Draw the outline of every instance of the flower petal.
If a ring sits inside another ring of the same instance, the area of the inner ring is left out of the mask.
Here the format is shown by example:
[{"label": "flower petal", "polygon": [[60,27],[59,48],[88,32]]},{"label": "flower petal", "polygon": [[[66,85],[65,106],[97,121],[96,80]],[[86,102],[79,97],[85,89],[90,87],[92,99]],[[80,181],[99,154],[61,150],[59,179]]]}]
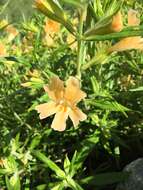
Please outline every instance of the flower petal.
[{"label": "flower petal", "polygon": [[69,109],[66,107],[61,107],[61,110],[57,112],[52,123],[51,128],[52,128],[57,131],[64,131],[66,127],[66,121],[68,117],[69,113]]},{"label": "flower petal", "polygon": [[138,12],[132,9],[131,8],[128,12],[128,25],[131,26],[138,26],[140,24],[140,20],[141,19],[137,18],[137,14]]},{"label": "flower petal", "polygon": [[48,34],[46,34],[43,40],[44,40],[44,44],[48,46],[49,46],[49,47],[54,45],[54,39]]},{"label": "flower petal", "polygon": [[111,28],[114,32],[118,32],[122,30],[123,28],[123,26],[122,15],[120,11],[118,11],[116,15],[113,16],[113,18]]},{"label": "flower petal", "polygon": [[143,49],[143,45],[142,38],[140,37],[127,37],[129,38],[125,38],[121,40],[114,45],[110,48],[109,47],[109,52],[110,52],[119,51],[117,52],[122,51],[134,49]]},{"label": "flower petal", "polygon": [[65,94],[64,95],[65,99],[71,103],[71,105],[75,105],[76,104],[82,99],[86,97],[86,93],[81,90],[80,89],[80,84],[78,79],[74,77],[69,77],[69,79],[67,81],[67,86],[65,90]]},{"label": "flower petal", "polygon": [[0,43],[0,58],[2,56],[6,56],[7,54],[5,45],[1,42]]},{"label": "flower petal", "polygon": [[50,81],[49,85],[45,86],[44,85],[44,89],[48,94],[51,99],[57,102],[61,100],[63,97],[64,89],[64,85],[63,81],[60,80],[59,77],[55,76],[56,77],[52,77],[50,80]]},{"label": "flower petal", "polygon": [[44,28],[45,32],[52,35],[59,32],[60,28],[60,24],[52,20],[48,19],[47,18]]},{"label": "flower petal", "polygon": [[76,107],[69,112],[69,116],[72,121],[74,125],[75,128],[79,123],[79,121],[83,121],[87,119],[86,113],[85,115],[79,108]]},{"label": "flower petal", "polygon": [[58,108],[56,104],[57,103],[55,103],[51,101],[50,102],[42,104],[39,105],[34,108],[38,111],[39,114],[40,112],[40,119],[43,119],[50,116],[51,115],[55,114],[56,113]]}]

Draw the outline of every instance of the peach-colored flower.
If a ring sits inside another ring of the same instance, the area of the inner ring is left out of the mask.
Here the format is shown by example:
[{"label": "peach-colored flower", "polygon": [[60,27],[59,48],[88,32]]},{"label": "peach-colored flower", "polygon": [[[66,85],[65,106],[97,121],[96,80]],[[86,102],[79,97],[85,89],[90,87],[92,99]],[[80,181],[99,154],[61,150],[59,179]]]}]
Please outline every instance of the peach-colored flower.
[{"label": "peach-colored flower", "polygon": [[51,46],[54,44],[54,38],[58,33],[60,30],[60,24],[52,20],[48,19],[47,19],[44,27],[45,35],[44,40],[46,43],[46,45]]},{"label": "peach-colored flower", "polygon": [[83,121],[88,117],[76,106],[78,102],[79,102],[84,98],[86,97],[86,93],[81,90],[80,89],[80,85],[79,80],[74,77],[69,77],[69,78],[66,83],[66,87],[64,87],[64,83],[58,78],[60,77],[52,77],[50,81],[49,85],[43,87],[48,94],[51,99],[51,101],[50,102],[39,105],[35,108],[40,114],[40,119],[43,119],[52,115],[55,114],[55,116],[51,126],[54,130],[60,131],[64,131],[66,127],[66,121],[68,117],[69,116],[73,123],[74,127],[76,127],[79,123],[79,121]]},{"label": "peach-colored flower", "polygon": [[0,57],[3,57],[7,55],[6,48],[5,44],[1,42],[0,43]]},{"label": "peach-colored flower", "polygon": [[118,11],[113,17],[113,19],[111,25],[111,30],[114,32],[118,32],[122,30],[123,28],[122,15],[120,11]]},{"label": "peach-colored flower", "polygon": [[[109,53],[116,51],[123,51],[133,49],[138,49],[143,50],[143,38],[139,37],[141,36],[136,36],[134,37],[128,37],[121,40],[114,45],[110,48],[108,49]],[[140,24],[140,20],[141,19],[137,18],[137,11],[131,10],[129,10],[128,13],[128,26],[137,26]]]},{"label": "peach-colored flower", "polygon": [[47,18],[44,28],[45,32],[50,34],[54,34],[58,32],[59,32],[60,28],[60,24],[52,20],[48,19]]},{"label": "peach-colored flower", "polygon": [[67,37],[67,42],[69,46],[72,50],[77,49],[77,42],[75,38],[72,34],[69,33]]},{"label": "peach-colored flower", "polygon": [[8,25],[5,29],[5,30],[8,34],[8,42],[10,42],[17,36],[19,32],[18,31],[14,26],[10,25]]},{"label": "peach-colored flower", "polygon": [[4,159],[2,157],[0,160],[0,167],[4,167]]}]

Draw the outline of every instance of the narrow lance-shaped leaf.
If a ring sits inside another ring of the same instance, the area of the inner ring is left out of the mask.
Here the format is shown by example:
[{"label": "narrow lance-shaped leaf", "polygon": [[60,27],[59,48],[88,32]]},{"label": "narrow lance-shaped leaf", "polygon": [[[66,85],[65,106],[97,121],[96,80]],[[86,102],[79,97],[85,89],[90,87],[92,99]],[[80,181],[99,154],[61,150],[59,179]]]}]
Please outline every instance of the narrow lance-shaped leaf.
[{"label": "narrow lance-shaped leaf", "polygon": [[134,92],[139,91],[143,91],[143,86],[138,87],[133,89],[128,90]]},{"label": "narrow lance-shaped leaf", "polygon": [[[84,36],[89,37],[87,36],[97,35],[106,34],[114,32],[114,30],[117,30],[113,27],[112,26],[112,22],[114,17],[119,10],[122,4],[123,3],[117,2],[112,2],[111,6],[106,10],[105,15],[103,12],[102,8],[101,1],[96,0],[95,3],[94,8],[96,13],[97,12],[102,12],[98,14],[102,16],[101,17],[99,21],[92,27],[85,32]],[[119,19],[118,15],[117,17],[116,15],[117,18],[114,19]],[[120,31],[120,27],[118,30],[118,31]]]},{"label": "narrow lance-shaped leaf", "polygon": [[69,19],[68,20],[67,16],[64,11],[59,4],[56,3],[52,0],[36,0],[35,3],[35,7],[45,15],[51,19],[62,24],[73,34],[75,33],[74,27],[73,26]]},{"label": "narrow lance-shaped leaf", "polygon": [[61,178],[65,178],[66,177],[65,172],[60,169],[53,161],[48,158],[42,153],[38,151],[33,151],[33,154],[39,159],[46,164],[49,168],[55,172],[57,176]]},{"label": "narrow lance-shaped leaf", "polygon": [[65,188],[64,189],[64,184],[62,183],[60,183],[58,184],[52,188],[50,189],[53,190],[64,190]]},{"label": "narrow lance-shaped leaf", "polygon": [[13,188],[8,177],[9,176],[5,176],[6,185],[8,190],[13,190]]},{"label": "narrow lance-shaped leaf", "polygon": [[75,172],[76,173],[77,171],[82,165],[84,161],[88,155],[93,149],[95,146],[99,141],[98,132],[95,132],[95,133],[86,139],[82,141],[80,149],[76,154],[76,158],[75,156],[71,163],[74,166],[72,166],[74,171],[73,174],[73,176]]},{"label": "narrow lance-shaped leaf", "polygon": [[70,187],[74,190],[83,190],[83,188],[71,178],[68,176],[67,176],[66,180],[69,187]]},{"label": "narrow lance-shaped leaf", "polygon": [[67,158],[67,154],[66,157],[64,161],[64,169],[67,174],[70,172],[70,161],[68,157]]},{"label": "narrow lance-shaped leaf", "polygon": [[18,173],[15,173],[14,175],[10,177],[10,180],[7,176],[5,177],[6,183],[8,190],[20,190],[21,189],[20,180]]},{"label": "narrow lance-shaped leaf", "polygon": [[92,105],[99,107],[100,109],[114,111],[121,112],[126,116],[127,116],[126,111],[130,111],[131,110],[126,107],[120,104],[114,100],[110,99],[101,99],[99,100],[94,101],[90,100],[86,100],[86,103]]},{"label": "narrow lance-shaped leaf", "polygon": [[112,173],[108,173],[98,174],[94,176],[90,176],[85,178],[80,181],[81,184],[87,184],[87,185],[89,184],[99,186],[107,185],[121,182],[122,181],[123,181],[128,178],[129,174],[130,173],[124,172],[110,172]]},{"label": "narrow lance-shaped leaf", "polygon": [[93,35],[88,37],[84,36],[83,35],[82,40],[89,41],[103,41],[107,40],[118,39],[128,37],[138,36],[142,36],[143,34],[143,26],[141,26],[137,27],[127,28],[123,30],[120,32],[116,32],[108,34],[100,35]]},{"label": "narrow lance-shaped leaf", "polygon": [[82,9],[83,8],[83,4],[79,1],[75,0],[60,0],[63,2],[73,6],[77,8],[81,8]]}]

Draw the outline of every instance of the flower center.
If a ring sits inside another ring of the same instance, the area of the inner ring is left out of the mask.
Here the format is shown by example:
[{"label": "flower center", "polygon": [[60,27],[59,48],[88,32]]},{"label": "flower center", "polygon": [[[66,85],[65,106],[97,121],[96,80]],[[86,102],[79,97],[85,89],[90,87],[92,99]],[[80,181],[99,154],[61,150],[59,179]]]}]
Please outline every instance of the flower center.
[{"label": "flower center", "polygon": [[71,109],[71,103],[65,99],[64,98],[60,100],[59,103],[61,105],[65,107],[70,107]]}]

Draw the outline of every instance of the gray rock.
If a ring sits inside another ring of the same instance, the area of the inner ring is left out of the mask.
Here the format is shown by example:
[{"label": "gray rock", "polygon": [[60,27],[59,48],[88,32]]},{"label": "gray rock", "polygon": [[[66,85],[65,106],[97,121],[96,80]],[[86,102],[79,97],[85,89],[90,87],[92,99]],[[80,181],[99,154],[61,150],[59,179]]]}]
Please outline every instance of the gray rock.
[{"label": "gray rock", "polygon": [[143,190],[143,158],[140,158],[132,162],[125,167],[123,171],[130,172],[130,174],[128,178],[128,179],[121,183],[117,186],[116,190]]}]

